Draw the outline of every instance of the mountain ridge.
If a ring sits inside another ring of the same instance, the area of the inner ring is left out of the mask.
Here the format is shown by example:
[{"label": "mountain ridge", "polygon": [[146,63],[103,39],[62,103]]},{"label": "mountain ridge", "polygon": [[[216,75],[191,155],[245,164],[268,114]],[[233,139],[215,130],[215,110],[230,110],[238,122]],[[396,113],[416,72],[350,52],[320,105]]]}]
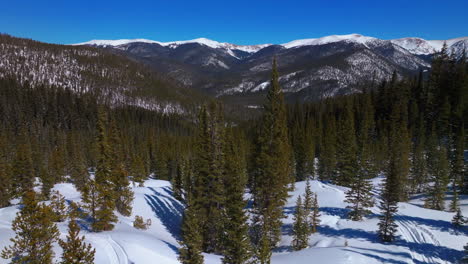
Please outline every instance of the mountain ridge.
[{"label": "mountain ridge", "polygon": [[[374,37],[361,35],[356,33],[340,35],[330,35],[317,38],[296,39],[286,43],[280,44],[272,44],[268,43],[264,44],[246,45],[241,45],[225,42],[220,42],[203,37],[190,40],[174,41],[164,42],[142,38],[132,39],[101,40],[97,39],[81,43],[69,44],[76,46],[82,45],[99,46],[107,47],[108,46],[116,47],[134,43],[143,43],[158,44],[162,46],[176,47],[183,44],[196,43],[213,48],[235,49],[245,51],[250,53],[254,53],[266,47],[276,45],[288,48],[294,48],[304,46],[320,45],[342,41],[352,41],[363,44],[374,41],[389,41],[402,47],[414,54],[423,55],[434,53],[441,49],[444,42],[446,42],[449,47],[460,41],[464,41],[468,42],[468,36],[455,38],[444,40],[428,40],[417,37],[406,37],[394,39],[382,39]],[[423,49],[413,47],[418,44],[424,46]]]}]

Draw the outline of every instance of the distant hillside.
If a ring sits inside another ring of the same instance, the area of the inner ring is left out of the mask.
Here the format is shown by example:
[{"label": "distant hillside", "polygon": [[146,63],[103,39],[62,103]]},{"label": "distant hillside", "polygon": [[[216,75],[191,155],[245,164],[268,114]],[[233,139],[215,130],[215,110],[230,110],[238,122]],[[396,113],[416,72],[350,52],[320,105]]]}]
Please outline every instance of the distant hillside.
[{"label": "distant hillside", "polygon": [[164,112],[183,112],[193,104],[199,102],[203,97],[192,89],[188,89],[178,82],[127,58],[104,50],[91,47],[79,46],[71,46],[48,44],[26,39],[17,38],[7,35],[0,35],[0,77],[13,77],[23,84],[27,83],[34,87],[42,85],[59,87],[71,90],[76,93],[90,93],[97,97],[101,102],[114,106],[123,105],[132,105]]}]

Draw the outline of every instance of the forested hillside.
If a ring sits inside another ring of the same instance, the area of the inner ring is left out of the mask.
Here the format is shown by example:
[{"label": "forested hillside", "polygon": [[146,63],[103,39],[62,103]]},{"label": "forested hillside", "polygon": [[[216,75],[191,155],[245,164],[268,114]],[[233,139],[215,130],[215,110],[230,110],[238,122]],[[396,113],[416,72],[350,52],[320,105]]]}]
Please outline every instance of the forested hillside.
[{"label": "forested hillside", "polygon": [[[15,205],[21,200],[24,205],[13,222],[12,230],[18,235],[2,253],[2,258],[24,260],[34,258],[41,263],[51,263],[54,252],[50,246],[59,238],[56,224],[71,218],[70,233],[78,228],[72,224],[79,218],[83,228],[94,234],[111,231],[120,224],[119,219],[132,216],[132,206],[146,201],[157,207],[147,191],[157,192],[168,200],[177,199],[173,206],[185,211],[180,225],[166,224],[168,230],[180,230],[178,258],[182,263],[203,263],[204,256],[220,255],[222,263],[269,263],[284,241],[284,215],[293,210],[294,217],[291,231],[293,251],[309,247],[309,238],[319,231],[321,211],[317,195],[310,190],[310,181],[315,179],[314,186],[340,185],[348,208],[342,210],[342,217],[358,222],[370,217],[371,210],[378,201],[378,225],[374,233],[378,242],[397,243],[399,202],[407,202],[415,194],[422,195],[425,208],[458,212],[453,224],[463,227],[459,196],[468,193],[468,178],[464,151],[466,147],[466,125],[468,121],[468,65],[464,56],[459,59],[450,56],[445,46],[434,58],[430,74],[425,78],[422,73],[410,78],[399,78],[397,73],[383,82],[367,82],[359,93],[334,97],[307,104],[286,104],[279,80],[281,75],[274,58],[270,80],[259,116],[234,122],[220,101],[213,100],[203,103],[180,87],[169,85],[165,79],[126,59],[91,48],[68,47],[43,44],[1,35],[2,56],[0,90],[0,207]],[[72,184],[80,194],[73,204],[65,205],[65,199],[53,191],[54,184]],[[145,195],[135,196],[136,185],[143,187],[146,182],[153,183],[154,179],[171,181],[171,189],[144,189]],[[291,207],[288,198],[298,181],[306,181],[306,191],[298,197],[296,205]],[[157,106],[161,101],[179,104],[183,111],[163,111]],[[151,223],[135,215],[134,228],[147,229]],[[23,245],[41,240],[41,251]],[[372,183],[378,175],[383,179],[381,188]],[[450,261],[448,249],[438,257]],[[24,232],[27,226],[34,226],[34,232]],[[451,201],[448,207],[445,202],[449,191]],[[157,213],[172,215],[160,208]],[[140,203],[131,202],[139,196]]]}]

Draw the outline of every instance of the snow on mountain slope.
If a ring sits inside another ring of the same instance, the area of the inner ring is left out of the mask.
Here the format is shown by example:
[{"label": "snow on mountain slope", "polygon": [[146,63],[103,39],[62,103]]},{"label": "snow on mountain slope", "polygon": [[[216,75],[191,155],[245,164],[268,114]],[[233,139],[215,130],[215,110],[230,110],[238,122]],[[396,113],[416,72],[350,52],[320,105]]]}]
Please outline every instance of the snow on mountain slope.
[{"label": "snow on mountain slope", "polygon": [[217,49],[218,48],[229,50],[239,50],[250,53],[253,53],[263,48],[271,45],[272,44],[250,45],[239,45],[228,43],[223,43],[205,38],[197,38],[197,39],[181,41],[163,42],[145,39],[130,39],[108,40],[93,40],[86,42],[74,44],[71,44],[75,46],[84,45],[92,45],[105,47],[109,46],[116,47],[128,44],[135,43],[141,43],[158,44],[162,46],[173,48],[186,44],[195,43]]},{"label": "snow on mountain slope", "polygon": [[391,40],[391,42],[402,47],[410,52],[410,53],[418,55],[426,55],[433,54],[441,50],[445,41],[447,44],[449,51],[453,48],[457,54],[460,49],[457,47],[456,43],[468,41],[468,37],[464,37],[451,39],[447,40],[427,40],[419,38],[413,38],[407,38],[395,39]]},{"label": "snow on mountain slope", "polygon": [[[336,264],[345,263],[349,264],[376,263],[418,264],[423,263],[453,263],[463,255],[462,247],[468,242],[467,230],[455,231],[450,224],[453,213],[430,210],[420,207],[422,199],[420,196],[407,203],[400,203],[396,219],[399,226],[397,239],[394,243],[383,244],[378,241],[376,232],[379,212],[377,207],[372,208],[372,214],[361,222],[354,222],[346,219],[347,210],[344,201],[346,188],[317,181],[312,181],[312,191],[317,192],[321,213],[321,225],[317,233],[311,236],[308,249],[293,252],[290,246],[292,238],[291,233],[295,203],[298,196],[304,194],[305,182],[296,182],[296,190],[291,193],[284,210],[285,215],[282,238],[279,246],[273,254],[272,264],[331,263]],[[132,217],[119,216],[119,221],[113,231],[97,233],[82,230],[87,242],[91,243],[96,249],[96,264],[106,264],[135,263],[141,264],[160,263],[167,264],[178,263],[177,256],[179,229],[183,208],[182,204],[173,198],[170,183],[166,181],[156,180],[147,180],[144,187],[134,187],[135,197]],[[9,244],[9,238],[15,234],[9,229],[18,209],[18,205],[0,209],[0,249]],[[80,201],[80,195],[71,184],[65,183],[54,186],[70,201]],[[152,221],[151,227],[144,231],[133,228],[132,222],[136,214]],[[221,263],[221,256],[205,253],[205,263],[210,264]],[[464,196],[461,202],[465,216],[468,211],[468,197]],[[66,237],[67,223],[58,223],[62,237]],[[376,187],[380,186],[382,178],[377,178],[373,180]],[[55,245],[57,261],[62,249]],[[0,263],[7,263],[5,259],[0,259]]]},{"label": "snow on mountain slope", "polygon": [[307,39],[295,40],[281,45],[287,48],[293,48],[303,46],[318,45],[322,45],[341,41],[345,41],[354,42],[366,45],[369,42],[378,40],[378,39],[371,37],[364,36],[359,34],[350,34],[346,35],[335,35],[327,36],[319,38],[311,39]]}]

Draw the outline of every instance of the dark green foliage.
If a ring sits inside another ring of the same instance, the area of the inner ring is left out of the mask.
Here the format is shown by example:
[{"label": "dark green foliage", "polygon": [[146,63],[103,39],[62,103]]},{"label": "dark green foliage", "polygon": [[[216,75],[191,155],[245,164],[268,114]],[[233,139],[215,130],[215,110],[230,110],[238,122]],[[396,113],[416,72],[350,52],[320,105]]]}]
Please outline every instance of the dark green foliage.
[{"label": "dark green foliage", "polygon": [[321,215],[319,209],[318,197],[316,193],[314,195],[312,206],[312,212],[310,216],[311,232],[312,233],[316,233],[317,231],[317,229],[321,221],[320,218]]},{"label": "dark green foliage", "polygon": [[34,175],[33,167],[31,155],[31,150],[29,144],[26,142],[22,142],[17,148],[16,154],[13,162],[12,169],[12,173],[15,180],[13,182],[13,191],[16,196],[21,196],[26,190],[32,189],[33,185]]},{"label": "dark green foliage", "polygon": [[447,185],[449,182],[449,166],[447,158],[447,153],[444,147],[437,147],[434,149],[432,149],[432,158],[430,162],[430,172],[432,185],[429,188],[428,192],[428,196],[425,201],[425,206],[432,209],[439,210],[445,210],[445,193],[447,189]]},{"label": "dark green foliage", "polygon": [[6,158],[6,155],[3,154],[3,149],[5,148],[6,142],[4,145],[1,135],[0,136],[0,150],[0,164],[0,208],[8,206],[10,203],[10,199],[12,198],[13,192],[13,187],[11,171],[11,167],[9,163]]},{"label": "dark green foliage", "polygon": [[107,115],[102,110],[99,115],[99,120],[97,128],[97,138],[96,142],[97,154],[97,160],[95,177],[95,181],[97,193],[96,207],[95,216],[93,220],[92,227],[94,231],[107,231],[112,230],[117,219],[116,215],[114,214],[115,204],[115,199],[116,195],[114,191],[114,185],[112,181],[112,173],[111,169],[112,153],[109,145],[108,136],[106,132],[106,121]]},{"label": "dark green foliage", "polygon": [[351,107],[351,103],[346,103],[345,108],[338,121],[337,150],[337,165],[336,169],[337,171],[336,175],[337,177],[335,180],[338,185],[347,186],[349,187],[354,180],[358,173],[358,165],[357,156],[358,152],[356,139],[354,122],[353,113]]},{"label": "dark green foliage", "polygon": [[113,187],[113,191],[115,196],[115,207],[119,213],[125,216],[130,216],[132,211],[133,192],[132,191],[130,185],[128,173],[125,167],[125,162],[120,131],[117,126],[113,119],[110,125],[110,130],[108,134],[111,151],[110,161],[111,171],[111,179]]},{"label": "dark green foliage", "polygon": [[62,222],[66,220],[67,216],[67,207],[64,196],[59,193],[58,191],[54,191],[51,195],[51,199],[50,208],[52,209],[54,222]]},{"label": "dark green foliage", "polygon": [[244,211],[246,204],[244,197],[245,188],[247,183],[247,177],[243,150],[240,143],[242,136],[235,132],[236,130],[229,128],[226,133],[226,137],[224,151],[225,158],[223,179],[225,191],[225,224],[224,228],[225,232],[225,236],[223,239],[223,263],[228,264],[241,264],[248,263],[252,256],[252,247],[248,233],[249,229],[247,222],[247,217]]},{"label": "dark green foliage", "polygon": [[144,186],[144,180],[145,182],[147,176],[144,164],[142,159],[139,154],[135,155],[132,161],[131,170],[131,172],[130,172],[133,177],[133,181],[138,183],[140,187]]},{"label": "dark green foliage", "polygon": [[79,226],[74,219],[71,219],[68,226],[69,230],[67,235],[66,240],[59,240],[59,243],[63,250],[61,264],[94,264],[95,249],[93,249],[91,245],[84,242],[85,236],[79,236],[80,230]]},{"label": "dark green foliage", "polygon": [[354,221],[361,221],[365,215],[369,214],[371,212],[368,208],[373,207],[374,203],[371,191],[373,187],[371,183],[366,179],[364,178],[362,174],[358,174],[355,178],[351,184],[351,189],[346,192],[346,198],[345,202],[352,204],[346,207],[351,210],[348,215],[349,218]]},{"label": "dark green foliage", "polygon": [[272,75],[270,85],[267,96],[267,101],[264,106],[264,113],[262,117],[255,145],[254,160],[253,183],[252,190],[254,202],[254,212],[256,216],[254,220],[254,243],[256,244],[259,257],[261,263],[269,263],[270,250],[275,247],[280,237],[281,219],[283,216],[282,208],[288,195],[288,184],[291,183],[292,172],[291,161],[291,149],[289,144],[286,111],[283,95],[278,82],[278,73],[276,67],[276,61],[274,61]]},{"label": "dark green foliage", "polygon": [[303,204],[301,195],[299,196],[296,203],[296,208],[294,214],[293,233],[293,237],[292,246],[294,250],[300,250],[306,248],[308,245],[308,239],[310,231],[308,224],[308,214]]},{"label": "dark green foliage", "polygon": [[5,248],[1,254],[2,258],[10,259],[11,263],[16,263],[21,264],[25,263],[38,264],[49,264],[53,263],[54,253],[52,249],[53,243],[57,241],[59,234],[57,227],[52,221],[53,216],[52,210],[47,206],[38,204],[38,200],[36,198],[36,194],[32,191],[26,191],[23,197],[23,206],[12,223],[12,230],[16,233],[15,237],[10,239],[13,244]]},{"label": "dark green foliage", "polygon": [[333,115],[327,117],[325,121],[324,130],[320,149],[319,166],[319,176],[321,180],[335,180],[336,160],[336,150],[337,146],[336,139],[337,141],[336,128],[336,123],[335,118]]},{"label": "dark green foliage", "polygon": [[460,209],[457,209],[455,214],[451,222],[455,229],[456,228],[460,228],[467,222],[462,214]]},{"label": "dark green foliage", "polygon": [[190,203],[185,210],[183,219],[182,223],[181,232],[182,241],[180,241],[181,247],[179,250],[179,261],[184,264],[200,264],[204,263],[204,258],[202,254],[202,242],[201,227],[196,212]]},{"label": "dark green foliage", "polygon": [[395,234],[398,226],[395,222],[394,217],[398,210],[398,201],[399,195],[397,191],[399,182],[398,181],[398,175],[395,170],[391,170],[387,173],[384,186],[381,195],[382,199],[379,208],[381,211],[380,221],[378,224],[378,234],[382,242],[393,242],[395,238]]}]

